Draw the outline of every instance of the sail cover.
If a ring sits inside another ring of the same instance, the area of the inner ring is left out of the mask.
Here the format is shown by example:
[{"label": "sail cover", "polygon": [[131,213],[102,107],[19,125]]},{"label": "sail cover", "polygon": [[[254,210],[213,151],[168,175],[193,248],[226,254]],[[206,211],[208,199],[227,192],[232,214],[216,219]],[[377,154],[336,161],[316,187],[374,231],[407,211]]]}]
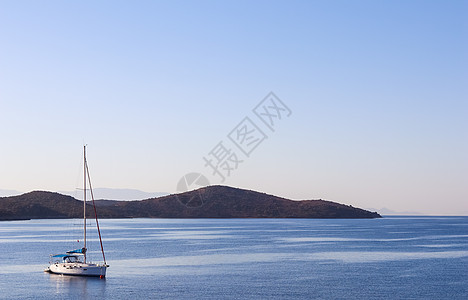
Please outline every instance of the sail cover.
[{"label": "sail cover", "polygon": [[68,254],[77,253],[82,253],[82,254],[86,253],[86,248],[80,248],[82,249],[78,249],[65,252]]},{"label": "sail cover", "polygon": [[85,254],[86,252],[86,248],[80,248],[82,249],[78,249],[67,251],[66,254],[60,254],[52,255],[52,257],[63,257],[74,256],[70,254]]},{"label": "sail cover", "polygon": [[57,255],[53,255],[51,256],[55,258],[58,257],[66,257],[70,255],[64,254],[55,254]]}]

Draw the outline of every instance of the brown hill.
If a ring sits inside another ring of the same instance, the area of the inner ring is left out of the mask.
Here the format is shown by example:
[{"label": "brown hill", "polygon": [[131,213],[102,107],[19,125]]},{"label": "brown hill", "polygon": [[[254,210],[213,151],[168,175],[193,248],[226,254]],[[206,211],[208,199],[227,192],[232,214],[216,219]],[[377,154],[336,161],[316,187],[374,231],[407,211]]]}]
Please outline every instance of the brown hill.
[{"label": "brown hill", "polygon": [[[34,219],[65,218],[83,218],[83,202],[72,197],[53,192],[39,191],[34,191],[17,196],[7,197],[0,198],[0,220]],[[98,215],[105,217],[118,217],[112,210],[100,209]],[[93,207],[89,204],[87,204],[87,217],[94,217]]]},{"label": "brown hill", "polygon": [[[258,192],[223,186],[210,186],[196,190],[178,194],[138,201],[110,201],[106,200],[96,201],[98,208],[98,215],[102,218],[126,218],[130,217],[167,218],[379,218],[379,214],[329,201],[317,200],[294,201]],[[49,192],[31,192],[20,196],[0,198],[0,220],[40,218],[82,218],[82,202],[71,197]],[[92,208],[86,210],[92,215]]]},{"label": "brown hill", "polygon": [[381,216],[376,213],[324,200],[316,200],[294,201],[258,192],[223,186],[210,186],[193,191],[146,200],[127,202],[119,202],[114,205],[122,208],[132,217],[189,218],[375,218]]}]

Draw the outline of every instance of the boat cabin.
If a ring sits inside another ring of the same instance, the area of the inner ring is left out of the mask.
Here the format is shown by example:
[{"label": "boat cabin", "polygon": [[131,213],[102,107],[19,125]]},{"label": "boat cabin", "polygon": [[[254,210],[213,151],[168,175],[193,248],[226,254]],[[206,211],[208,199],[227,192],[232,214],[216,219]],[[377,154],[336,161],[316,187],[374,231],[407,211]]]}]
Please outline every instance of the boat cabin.
[{"label": "boat cabin", "polygon": [[51,263],[53,260],[53,263],[82,263],[82,258],[81,260],[82,255],[68,254],[60,254],[56,255],[51,255]]},{"label": "boat cabin", "polygon": [[78,256],[74,255],[68,255],[63,257],[63,262],[68,263],[72,263],[81,262]]}]

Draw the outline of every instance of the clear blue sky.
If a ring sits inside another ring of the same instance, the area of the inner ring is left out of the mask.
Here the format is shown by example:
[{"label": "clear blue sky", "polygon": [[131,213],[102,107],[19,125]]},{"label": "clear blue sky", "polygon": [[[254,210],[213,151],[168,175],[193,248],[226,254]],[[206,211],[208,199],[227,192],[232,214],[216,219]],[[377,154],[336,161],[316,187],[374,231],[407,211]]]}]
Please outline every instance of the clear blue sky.
[{"label": "clear blue sky", "polygon": [[[178,180],[189,171],[203,173],[212,184],[221,184],[219,177],[213,176],[203,159],[221,141],[243,160],[223,184],[265,192],[295,199],[322,198],[366,208],[388,208],[399,211],[418,211],[429,214],[468,214],[468,77],[468,1],[69,1],[0,1],[0,188],[25,192],[32,190],[72,190],[77,186],[83,142],[88,143],[88,158],[95,187],[132,188],[148,191],[175,192]],[[226,137],[245,117],[251,118],[268,136],[247,158]],[[271,90],[293,111],[278,123],[275,132],[269,131],[251,111]]]}]

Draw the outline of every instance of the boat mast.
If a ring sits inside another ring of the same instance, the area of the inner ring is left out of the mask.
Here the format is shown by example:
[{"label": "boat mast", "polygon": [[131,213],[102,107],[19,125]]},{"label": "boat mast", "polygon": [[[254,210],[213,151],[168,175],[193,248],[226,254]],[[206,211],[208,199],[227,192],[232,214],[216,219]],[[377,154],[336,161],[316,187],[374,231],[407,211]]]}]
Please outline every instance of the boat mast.
[{"label": "boat mast", "polygon": [[84,247],[83,251],[84,257],[84,263],[86,263],[86,177],[87,171],[86,152],[86,145],[84,145],[84,199],[83,203],[84,203],[83,209],[84,213],[83,212],[84,220]]}]

